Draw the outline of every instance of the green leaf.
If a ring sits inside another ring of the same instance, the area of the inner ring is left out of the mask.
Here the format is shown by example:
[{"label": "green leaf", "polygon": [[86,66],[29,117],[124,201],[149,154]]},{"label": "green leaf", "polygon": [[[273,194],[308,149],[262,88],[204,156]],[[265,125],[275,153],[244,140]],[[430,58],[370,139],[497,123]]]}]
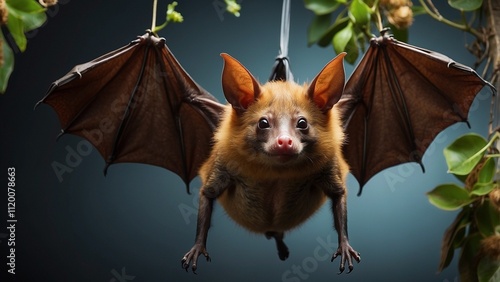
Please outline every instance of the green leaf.
[{"label": "green leaf", "polygon": [[448,0],[449,5],[454,8],[463,11],[473,11],[479,9],[482,5],[483,1],[481,0]]},{"label": "green leaf", "polygon": [[468,218],[467,217],[467,221],[457,229],[457,232],[453,240],[453,248],[458,249],[456,248],[461,248],[464,242],[465,234],[466,236],[467,227],[470,223],[470,219]]},{"label": "green leaf", "polygon": [[312,11],[317,15],[323,15],[331,13],[337,9],[342,3],[345,3],[345,0],[304,0],[305,6],[308,9]]},{"label": "green leaf", "polygon": [[38,28],[46,21],[45,8],[34,1],[30,0],[11,0],[6,2],[9,15],[8,19],[7,26],[11,35],[19,49],[22,53],[26,49],[27,41],[25,34],[25,32]]},{"label": "green leaf", "polygon": [[495,175],[496,170],[496,166],[495,159],[490,157],[485,162],[479,173],[478,178],[478,183],[490,183],[492,182]]},{"label": "green leaf", "polygon": [[352,24],[350,21],[349,24],[344,28],[335,34],[333,38],[333,46],[336,53],[339,54],[345,51],[347,46],[349,42],[353,37],[353,33],[354,33],[353,29]]},{"label": "green leaf", "polygon": [[482,204],[478,206],[475,212],[474,216],[477,227],[479,231],[484,237],[488,237],[494,235],[497,227],[500,226],[500,214],[489,200],[485,200]]},{"label": "green leaf", "polygon": [[325,14],[327,15],[316,15],[312,21],[310,27],[309,25],[308,34],[308,44],[309,46],[317,42],[328,32],[330,25],[331,19],[331,15],[329,14]]},{"label": "green leaf", "polygon": [[354,23],[359,26],[362,26],[368,24],[370,20],[371,16],[371,11],[370,7],[365,4],[362,0],[353,0],[350,5],[349,8],[349,16]]},{"label": "green leaf", "polygon": [[356,37],[354,33],[352,22],[349,22],[347,26],[343,29],[336,33],[333,39],[333,46],[336,53],[338,54],[342,52],[347,52],[345,59],[349,64],[354,64],[356,60],[359,55],[359,49],[357,43]]},{"label": "green leaf", "polygon": [[477,274],[479,282],[489,282],[500,281],[500,260],[493,260],[486,256],[481,258],[480,258],[477,269]]},{"label": "green leaf", "polygon": [[27,14],[23,15],[21,18],[24,24],[24,31],[27,32],[38,28],[44,24],[47,19],[46,13],[42,12],[41,13],[37,13]]},{"label": "green leaf", "polygon": [[485,151],[489,146],[486,140],[478,134],[471,133],[463,136],[454,141],[454,142],[444,149],[444,154],[448,167],[448,172],[459,175],[468,175],[481,159]]},{"label": "green leaf", "polygon": [[495,186],[494,186],[493,182],[489,182],[491,183],[478,183],[474,184],[473,190],[469,193],[472,195],[481,196],[488,194],[493,190]]},{"label": "green leaf", "polygon": [[318,45],[322,47],[325,47],[331,44],[334,36],[336,34],[341,30],[345,28],[349,23],[350,21],[348,17],[343,17],[341,18],[337,18],[333,25],[331,25],[327,32],[318,40]]},{"label": "green leaf", "polygon": [[13,1],[6,1],[8,11],[9,13],[9,17],[15,17],[21,20],[24,24],[23,31],[26,32],[37,28],[41,26],[46,21],[46,17],[45,13],[46,9],[41,6],[34,1],[30,0],[17,0]]},{"label": "green leaf", "polygon": [[469,196],[468,192],[464,189],[454,184],[444,184],[438,186],[427,194],[430,203],[439,208],[445,210],[455,210],[467,205],[475,200]]},{"label": "green leaf", "polygon": [[356,38],[354,37],[352,37],[345,49],[345,50],[347,53],[346,57],[345,58],[348,63],[353,64],[355,63],[359,55],[359,50]]},{"label": "green leaf", "polygon": [[20,18],[10,15],[8,18],[7,24],[10,34],[14,40],[20,51],[23,52],[25,51],[27,43],[27,39],[24,32],[24,26],[23,22]]},{"label": "green leaf", "polygon": [[27,13],[37,13],[44,12],[46,9],[40,5],[35,1],[31,0],[6,0],[6,4],[9,10],[9,13],[13,11],[17,11]]},{"label": "green leaf", "polygon": [[441,248],[441,257],[438,271],[441,271],[449,265],[453,258],[454,252],[454,248],[456,248],[462,243],[465,232],[467,226],[470,222],[469,213],[469,209],[463,209],[457,216],[451,225],[447,229],[444,234],[442,241]]},{"label": "green leaf", "polygon": [[461,252],[458,266],[460,275],[460,281],[477,281],[477,270],[476,266],[474,262],[480,247],[480,241],[482,240],[482,236],[478,233],[475,233],[468,236],[465,241]]},{"label": "green leaf", "polygon": [[0,68],[0,92],[2,95],[6,91],[9,79],[14,67],[14,54],[12,50],[5,40],[4,36],[2,32],[0,32],[0,39],[2,44],[3,54],[3,63]]},{"label": "green leaf", "polygon": [[488,194],[493,190],[495,186],[493,182],[496,171],[496,166],[495,159],[490,157],[485,161],[483,166],[479,172],[477,181],[474,185],[472,191],[469,193],[472,195],[482,196]]}]

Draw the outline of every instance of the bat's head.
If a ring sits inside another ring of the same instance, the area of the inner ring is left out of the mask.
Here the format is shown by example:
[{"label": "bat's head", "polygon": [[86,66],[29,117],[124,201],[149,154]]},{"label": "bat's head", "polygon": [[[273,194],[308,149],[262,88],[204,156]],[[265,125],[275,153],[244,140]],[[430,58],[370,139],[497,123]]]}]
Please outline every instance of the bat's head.
[{"label": "bat's head", "polygon": [[332,108],[342,95],[345,79],[343,65],[344,53],[338,56],[326,65],[309,85],[299,85],[293,82],[276,81],[261,85],[247,69],[235,59],[226,54],[221,54],[225,61],[222,78],[222,84],[225,97],[232,107],[226,122],[220,127],[228,127],[218,131],[227,136],[219,136],[219,140],[225,139],[229,148],[244,162],[253,162],[264,167],[288,167],[292,165],[302,165],[314,163],[320,158],[325,158],[330,156],[332,146],[340,147],[343,135],[336,113]]}]

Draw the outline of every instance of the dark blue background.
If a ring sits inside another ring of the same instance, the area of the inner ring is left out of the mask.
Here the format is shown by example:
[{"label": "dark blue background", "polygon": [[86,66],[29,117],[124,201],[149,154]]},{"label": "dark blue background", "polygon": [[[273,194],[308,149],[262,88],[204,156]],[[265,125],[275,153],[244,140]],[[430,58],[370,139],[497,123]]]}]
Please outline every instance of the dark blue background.
[{"label": "dark blue background", "polygon": [[[406,164],[382,172],[368,183],[361,197],[356,197],[358,186],[352,177],[349,182],[348,210],[350,242],[362,255],[362,261],[351,274],[338,276],[338,260],[330,264],[328,240],[336,244],[336,234],[332,228],[332,217],[326,204],[310,221],[285,236],[291,253],[286,262],[279,261],[273,242],[244,230],[231,221],[220,207],[216,207],[207,245],[213,262],[207,263],[200,257],[198,276],[182,271],[180,259],[194,242],[198,179],[192,183],[194,195],[187,195],[179,177],[161,168],[137,164],[122,164],[111,166],[107,178],[103,176],[104,161],[95,149],[88,150],[86,141],[74,136],[66,136],[55,142],[60,128],[56,113],[45,104],[33,111],[33,107],[44,95],[51,82],[68,72],[74,65],[85,62],[124,45],[150,27],[151,1],[90,1],[60,0],[60,5],[50,10],[46,25],[30,34],[27,52],[16,55],[16,65],[6,94],[0,97],[1,152],[0,191],[2,221],[0,234],[5,234],[7,167],[15,167],[17,176],[16,276],[18,281],[118,281],[123,272],[132,281],[430,281],[458,281],[457,259],[444,272],[437,274],[442,234],[457,213],[442,211],[429,204],[425,193],[441,183],[456,181],[447,173],[441,149],[460,135],[471,131],[465,124],[454,125],[437,136],[423,158],[427,171],[424,175],[417,164]],[[178,7],[186,22],[169,26],[160,33],[183,66],[199,84],[223,101],[220,80],[222,61],[218,54],[225,51],[237,58],[261,81],[266,81],[278,51],[281,1],[243,1],[241,17],[236,18],[219,10],[224,1],[181,1]],[[310,81],[335,54],[331,48],[307,47],[307,28],[314,14],[304,8],[302,1],[293,1],[291,21],[290,55],[294,76],[300,83]],[[410,31],[410,43],[440,52],[466,65],[472,65],[475,59],[465,51],[466,36],[425,16],[417,17]],[[469,113],[472,130],[481,134],[486,134],[490,92],[482,90]],[[53,162],[69,165],[66,159],[69,151],[79,151],[81,157],[71,173],[64,173],[60,182],[52,167]],[[7,240],[1,238],[1,270],[6,275]],[[458,19],[459,14],[444,7],[442,13]],[[166,8],[166,1],[160,1],[159,22]],[[354,68],[348,64],[345,71],[350,74]],[[292,272],[300,266],[301,274]]]}]

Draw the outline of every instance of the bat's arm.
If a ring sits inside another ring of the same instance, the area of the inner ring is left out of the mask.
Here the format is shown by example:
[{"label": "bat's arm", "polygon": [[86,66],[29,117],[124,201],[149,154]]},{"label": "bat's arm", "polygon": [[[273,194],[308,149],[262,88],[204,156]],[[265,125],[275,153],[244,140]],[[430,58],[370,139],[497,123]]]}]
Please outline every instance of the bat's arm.
[{"label": "bat's arm", "polygon": [[334,222],[334,226],[338,234],[338,240],[339,246],[337,250],[333,255],[331,260],[333,261],[337,256],[341,256],[341,260],[339,270],[340,270],[339,274],[345,270],[345,263],[347,262],[349,270],[348,273],[353,270],[353,257],[359,264],[360,260],[360,254],[351,247],[348,240],[347,223],[347,211],[346,196],[347,198],[346,188],[341,176],[335,175],[335,171],[324,176],[327,178],[320,182],[326,195],[331,199]]},{"label": "bat's arm", "polygon": [[348,273],[353,270],[353,266],[352,257],[359,263],[361,258],[360,259],[360,254],[351,247],[348,240],[347,227],[346,197],[344,196],[331,197],[332,203],[332,207],[334,219],[334,226],[338,233],[338,240],[339,246],[337,250],[332,257],[332,262],[337,256],[341,256],[340,268],[339,269],[339,274],[345,270],[345,264],[347,261],[349,270]]},{"label": "bat's arm", "polygon": [[185,254],[181,261],[183,268],[187,271],[190,265],[193,272],[196,273],[198,257],[202,254],[206,257],[207,261],[210,261],[210,257],[206,249],[208,233],[211,223],[211,217],[213,209],[214,200],[230,185],[230,178],[225,171],[215,168],[213,172],[205,185],[200,190],[199,208],[198,211],[197,226],[195,243],[189,252]]},{"label": "bat's arm", "polygon": [[210,198],[200,193],[199,208],[198,212],[197,225],[195,244],[191,249],[182,259],[182,267],[187,270],[191,264],[192,271],[195,272],[197,268],[197,263],[198,257],[202,254],[206,257],[207,261],[210,261],[210,257],[206,249],[206,244],[208,235],[208,231],[210,226],[211,220],[211,216],[213,208],[214,198]]}]

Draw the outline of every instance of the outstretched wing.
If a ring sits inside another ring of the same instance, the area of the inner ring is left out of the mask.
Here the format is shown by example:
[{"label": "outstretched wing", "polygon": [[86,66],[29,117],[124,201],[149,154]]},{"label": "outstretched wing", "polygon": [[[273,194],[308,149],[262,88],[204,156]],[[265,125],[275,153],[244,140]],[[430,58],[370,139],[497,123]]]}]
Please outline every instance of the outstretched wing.
[{"label": "outstretched wing", "polygon": [[466,122],[470,105],[479,91],[486,85],[493,86],[481,78],[473,69],[455,62],[441,54],[404,43],[384,34],[380,37],[372,39],[368,50],[347,82],[339,107],[344,111],[343,119],[347,137],[347,143],[344,149],[344,153],[353,174],[360,184],[360,194],[365,183],[373,176],[385,168],[407,162],[418,162],[424,170],[421,160],[425,151],[437,134],[455,122]]},{"label": "outstretched wing", "polygon": [[115,50],[87,63],[75,66],[69,73],[52,84],[46,96],[40,101],[49,105],[57,112],[62,126],[62,133],[70,133],[86,138],[95,146],[106,161],[105,172],[110,164],[128,162],[144,163],[163,167],[178,174],[187,185],[198,174],[198,169],[210,153],[211,139],[223,107],[215,98],[193,81],[181,66],[167,47],[163,38],[158,38],[149,32],[119,49]]}]

